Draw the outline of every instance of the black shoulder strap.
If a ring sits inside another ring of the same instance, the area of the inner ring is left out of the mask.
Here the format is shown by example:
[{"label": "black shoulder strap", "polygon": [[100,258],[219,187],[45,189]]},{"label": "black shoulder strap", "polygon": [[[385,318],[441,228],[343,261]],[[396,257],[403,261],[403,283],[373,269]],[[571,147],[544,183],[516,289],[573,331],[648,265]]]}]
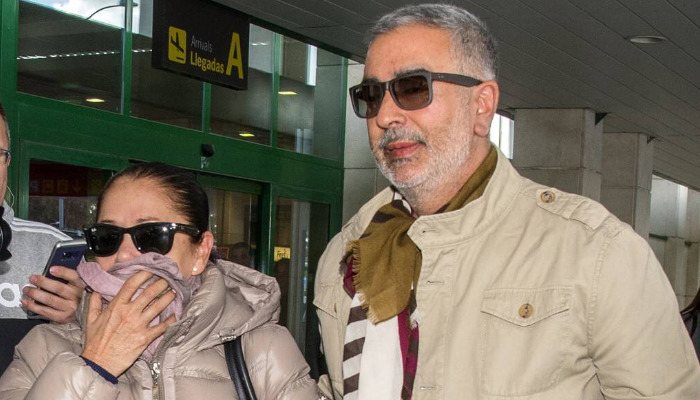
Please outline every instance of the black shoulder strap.
[{"label": "black shoulder strap", "polygon": [[256,400],[255,392],[247,369],[242,348],[240,336],[232,340],[224,343],[225,356],[229,372],[235,388],[239,400]]}]

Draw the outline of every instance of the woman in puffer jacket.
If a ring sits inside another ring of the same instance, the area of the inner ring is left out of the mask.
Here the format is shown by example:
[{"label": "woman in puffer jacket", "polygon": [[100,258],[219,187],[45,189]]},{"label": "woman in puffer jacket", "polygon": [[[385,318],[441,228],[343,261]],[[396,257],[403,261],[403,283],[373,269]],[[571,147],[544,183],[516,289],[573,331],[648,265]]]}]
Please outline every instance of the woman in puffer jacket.
[{"label": "woman in puffer jacket", "polygon": [[32,330],[16,348],[13,362],[0,379],[0,399],[47,399],[199,399],[212,400],[237,398],[224,356],[223,342],[240,336],[247,368],[258,399],[318,399],[316,384],[308,375],[309,368],[289,332],[276,323],[279,312],[280,290],[274,279],[249,268],[222,260],[212,261],[213,236],[208,227],[209,214],[207,196],[191,174],[161,163],[143,163],[127,168],[109,181],[98,199],[96,224],[85,230],[89,248],[96,255],[96,262],[84,262],[77,269],[88,287],[77,323],[40,325]]}]

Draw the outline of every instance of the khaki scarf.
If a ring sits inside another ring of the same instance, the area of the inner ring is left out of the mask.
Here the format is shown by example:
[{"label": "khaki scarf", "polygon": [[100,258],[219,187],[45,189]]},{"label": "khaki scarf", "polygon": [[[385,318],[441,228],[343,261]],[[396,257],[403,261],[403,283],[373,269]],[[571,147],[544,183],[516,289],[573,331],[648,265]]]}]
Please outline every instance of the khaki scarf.
[{"label": "khaki scarf", "polygon": [[[422,262],[421,252],[407,234],[415,219],[401,200],[395,200],[379,209],[362,235],[359,239],[349,243],[349,251],[353,254],[354,286],[359,295],[368,319],[375,324],[396,316],[408,306],[411,291],[417,284]],[[493,145],[490,152],[482,163],[454,197],[436,213],[449,212],[459,209],[482,195],[497,164],[497,153]]]}]

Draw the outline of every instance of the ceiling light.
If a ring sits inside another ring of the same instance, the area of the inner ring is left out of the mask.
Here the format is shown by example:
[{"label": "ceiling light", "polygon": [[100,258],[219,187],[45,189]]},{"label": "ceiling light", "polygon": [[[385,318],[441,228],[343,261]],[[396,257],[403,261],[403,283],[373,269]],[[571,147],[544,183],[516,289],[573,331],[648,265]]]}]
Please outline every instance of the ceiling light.
[{"label": "ceiling light", "polygon": [[654,44],[664,42],[668,40],[668,39],[662,36],[646,35],[639,35],[637,36],[633,36],[626,38],[631,42],[637,44]]},{"label": "ceiling light", "polygon": [[86,98],[85,101],[91,103],[103,103],[106,101],[103,99],[94,97],[92,98]]},{"label": "ceiling light", "polygon": [[293,95],[297,95],[299,93],[292,91],[279,91],[278,94],[281,95],[289,96]]},{"label": "ceiling light", "polygon": [[248,138],[250,137],[254,137],[256,136],[252,133],[247,131],[239,131],[239,135],[240,137],[244,137]]}]

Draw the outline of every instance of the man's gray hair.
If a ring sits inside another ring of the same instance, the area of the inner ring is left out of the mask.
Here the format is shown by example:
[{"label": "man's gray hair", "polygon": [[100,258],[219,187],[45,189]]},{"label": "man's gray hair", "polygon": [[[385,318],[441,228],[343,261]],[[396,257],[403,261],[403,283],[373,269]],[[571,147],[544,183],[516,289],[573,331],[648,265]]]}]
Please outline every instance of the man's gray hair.
[{"label": "man's gray hair", "polygon": [[[470,70],[480,75],[475,78],[487,80],[496,78],[496,47],[495,40],[481,20],[467,11],[457,6],[445,4],[420,4],[405,6],[381,17],[369,31],[368,45],[370,44],[379,36],[406,25],[419,24],[444,29],[450,32],[452,37],[452,45],[458,60],[461,59],[465,64],[462,69],[465,73]],[[449,71],[434,71],[438,72],[451,72]]]}]

